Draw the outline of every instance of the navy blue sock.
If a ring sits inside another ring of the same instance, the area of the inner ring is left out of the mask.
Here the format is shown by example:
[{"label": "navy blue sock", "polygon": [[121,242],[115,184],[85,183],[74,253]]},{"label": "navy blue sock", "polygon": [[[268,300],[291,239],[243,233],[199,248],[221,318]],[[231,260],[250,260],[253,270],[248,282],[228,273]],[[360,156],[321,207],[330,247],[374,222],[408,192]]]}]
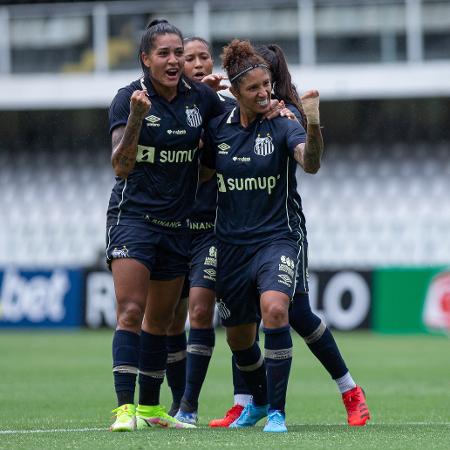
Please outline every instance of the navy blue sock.
[{"label": "navy blue sock", "polygon": [[292,359],[292,342],[289,326],[272,329],[264,328],[265,338],[265,359],[267,370],[267,376],[269,411],[278,410],[284,412],[286,399],[286,395]]},{"label": "navy blue sock", "polygon": [[258,344],[255,342],[250,348],[238,351],[233,351],[236,363],[236,365],[250,392],[253,397],[253,403],[257,406],[267,405],[268,401],[267,392],[267,386],[266,367]]},{"label": "navy blue sock", "polygon": [[166,336],[155,335],[142,331],[141,335],[139,359],[139,405],[159,405],[160,389],[161,385],[164,379],[167,361],[167,351]]},{"label": "navy blue sock", "polygon": [[289,318],[290,324],[295,330],[305,341],[312,352],[330,374],[333,379],[339,378],[345,375],[349,371],[341,355],[338,347],[330,331],[317,315],[312,312],[310,307],[308,294],[295,294],[289,313]]},{"label": "navy blue sock", "polygon": [[208,368],[215,344],[215,332],[213,328],[207,329],[199,329],[191,328],[189,334],[187,349],[187,367],[186,386],[181,405],[181,410],[190,412],[198,410],[198,400],[200,393]]},{"label": "navy blue sock", "polygon": [[140,336],[135,333],[123,330],[116,330],[114,334],[112,345],[113,367],[114,384],[118,402],[118,406],[125,404],[134,404],[134,399],[135,387],[138,370],[139,348]]},{"label": "navy blue sock", "polygon": [[[246,383],[241,374],[241,371],[237,368],[236,363],[235,357],[233,354],[232,359],[232,375],[233,381],[234,395],[238,395],[240,394],[247,395],[251,395],[251,393],[246,384]],[[256,335],[256,342],[259,342],[259,334],[257,331]],[[257,330],[259,329],[259,322],[257,325]]]},{"label": "navy blue sock", "polygon": [[168,353],[167,360],[167,367],[166,372],[167,382],[171,390],[174,404],[179,405],[185,389],[186,379],[186,351],[187,347],[186,338],[186,334],[184,331],[181,335],[167,336],[167,349]]}]

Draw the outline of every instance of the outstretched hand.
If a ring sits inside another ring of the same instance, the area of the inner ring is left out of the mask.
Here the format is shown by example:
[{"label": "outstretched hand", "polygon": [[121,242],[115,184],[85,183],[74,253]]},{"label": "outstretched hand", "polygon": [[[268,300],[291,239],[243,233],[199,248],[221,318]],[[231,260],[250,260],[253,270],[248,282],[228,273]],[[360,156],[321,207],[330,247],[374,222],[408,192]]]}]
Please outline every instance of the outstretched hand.
[{"label": "outstretched hand", "polygon": [[220,74],[209,74],[211,75],[206,75],[202,80],[202,82],[206,84],[216,91],[224,90],[228,88],[228,86],[224,84],[220,84],[222,80],[226,80],[229,79],[225,76]]}]

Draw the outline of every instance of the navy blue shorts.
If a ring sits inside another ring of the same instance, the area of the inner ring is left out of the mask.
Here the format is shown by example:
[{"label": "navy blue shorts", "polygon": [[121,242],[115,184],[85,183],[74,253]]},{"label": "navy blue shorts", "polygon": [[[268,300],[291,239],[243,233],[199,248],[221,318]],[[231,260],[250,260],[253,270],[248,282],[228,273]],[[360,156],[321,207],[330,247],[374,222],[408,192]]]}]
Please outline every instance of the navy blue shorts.
[{"label": "navy blue shorts", "polygon": [[113,259],[130,258],[137,260],[146,266],[150,272],[150,278],[156,280],[171,280],[181,276],[187,275],[188,271],[190,237],[188,232],[177,234],[167,234],[159,232],[144,226],[139,227],[124,225],[111,226],[107,230],[107,247],[106,251],[107,263],[110,266]]},{"label": "navy blue shorts", "polygon": [[189,277],[190,281],[190,287],[203,287],[215,291],[217,262],[217,240],[213,231],[195,234],[192,235],[190,251],[190,273]]},{"label": "navy blue shorts", "polygon": [[262,293],[269,290],[275,290],[286,294],[291,300],[296,293],[308,292],[306,271],[307,263],[307,248],[302,241],[297,241],[287,238],[279,238],[258,247],[254,245],[242,246],[229,244],[219,241],[218,250],[217,281],[216,285],[218,310],[224,327],[258,322],[260,318],[260,311],[259,300]]}]

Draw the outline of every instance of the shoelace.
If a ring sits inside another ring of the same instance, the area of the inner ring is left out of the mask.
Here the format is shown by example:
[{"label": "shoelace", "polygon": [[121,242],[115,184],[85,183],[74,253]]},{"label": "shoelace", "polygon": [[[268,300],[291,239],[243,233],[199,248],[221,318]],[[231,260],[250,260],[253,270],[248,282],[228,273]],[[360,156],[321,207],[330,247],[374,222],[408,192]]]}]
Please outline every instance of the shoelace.
[{"label": "shoelace", "polygon": [[345,398],[344,401],[345,405],[350,412],[355,412],[357,411],[360,400],[359,392],[357,392]]},{"label": "shoelace", "polygon": [[124,415],[132,416],[133,414],[131,410],[129,409],[125,409],[121,407],[118,407],[114,409],[110,412],[114,413],[113,419],[121,416]]},{"label": "shoelace", "polygon": [[271,421],[274,422],[279,425],[281,425],[284,423],[284,419],[281,413],[277,412],[273,412],[275,413],[270,414],[268,418],[270,422]]}]

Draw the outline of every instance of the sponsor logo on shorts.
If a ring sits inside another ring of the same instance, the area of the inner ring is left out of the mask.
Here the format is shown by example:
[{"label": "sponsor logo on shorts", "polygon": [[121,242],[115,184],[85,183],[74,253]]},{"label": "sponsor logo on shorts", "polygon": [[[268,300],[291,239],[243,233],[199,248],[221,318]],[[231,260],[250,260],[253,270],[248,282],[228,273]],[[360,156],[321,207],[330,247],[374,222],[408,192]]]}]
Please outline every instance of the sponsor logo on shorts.
[{"label": "sponsor logo on shorts", "polygon": [[129,258],[128,250],[126,246],[124,246],[120,248],[115,247],[112,251],[111,254],[112,258],[116,259]]},{"label": "sponsor logo on shorts", "polygon": [[189,126],[195,128],[199,127],[202,123],[202,118],[200,114],[200,112],[197,106],[195,104],[194,106],[190,108],[186,108],[186,111],[185,111],[187,119],[187,122]]},{"label": "sponsor logo on shorts", "polygon": [[289,287],[291,287],[292,283],[292,280],[290,276],[286,274],[278,274],[278,282],[284,284]]},{"label": "sponsor logo on shorts", "polygon": [[[217,265],[217,250],[215,246],[210,246],[208,254],[210,255],[205,257],[204,264],[205,266],[209,266],[216,267]],[[207,270],[206,268],[205,271]]]},{"label": "sponsor logo on shorts", "polygon": [[279,271],[281,272],[285,272],[291,278],[295,277],[294,276],[294,271],[295,265],[294,260],[289,257],[282,255],[280,258],[281,263],[279,265]]},{"label": "sponsor logo on shorts", "polygon": [[216,280],[216,270],[212,268],[202,270],[204,271],[204,278],[215,282]]},{"label": "sponsor logo on shorts", "polygon": [[273,144],[272,139],[269,133],[265,137],[261,138],[259,134],[257,138],[255,139],[254,152],[258,155],[262,156],[266,156],[274,152],[274,148]]},{"label": "sponsor logo on shorts", "polygon": [[216,303],[219,314],[219,316],[223,319],[227,319],[231,316],[231,312],[223,301],[222,299],[218,299],[217,303]]},{"label": "sponsor logo on shorts", "polygon": [[269,176],[250,178],[225,178],[222,174],[218,173],[217,174],[218,191],[223,193],[229,191],[246,191],[261,190],[266,191],[270,195],[276,186],[277,182],[280,178],[280,174],[273,176]]}]

